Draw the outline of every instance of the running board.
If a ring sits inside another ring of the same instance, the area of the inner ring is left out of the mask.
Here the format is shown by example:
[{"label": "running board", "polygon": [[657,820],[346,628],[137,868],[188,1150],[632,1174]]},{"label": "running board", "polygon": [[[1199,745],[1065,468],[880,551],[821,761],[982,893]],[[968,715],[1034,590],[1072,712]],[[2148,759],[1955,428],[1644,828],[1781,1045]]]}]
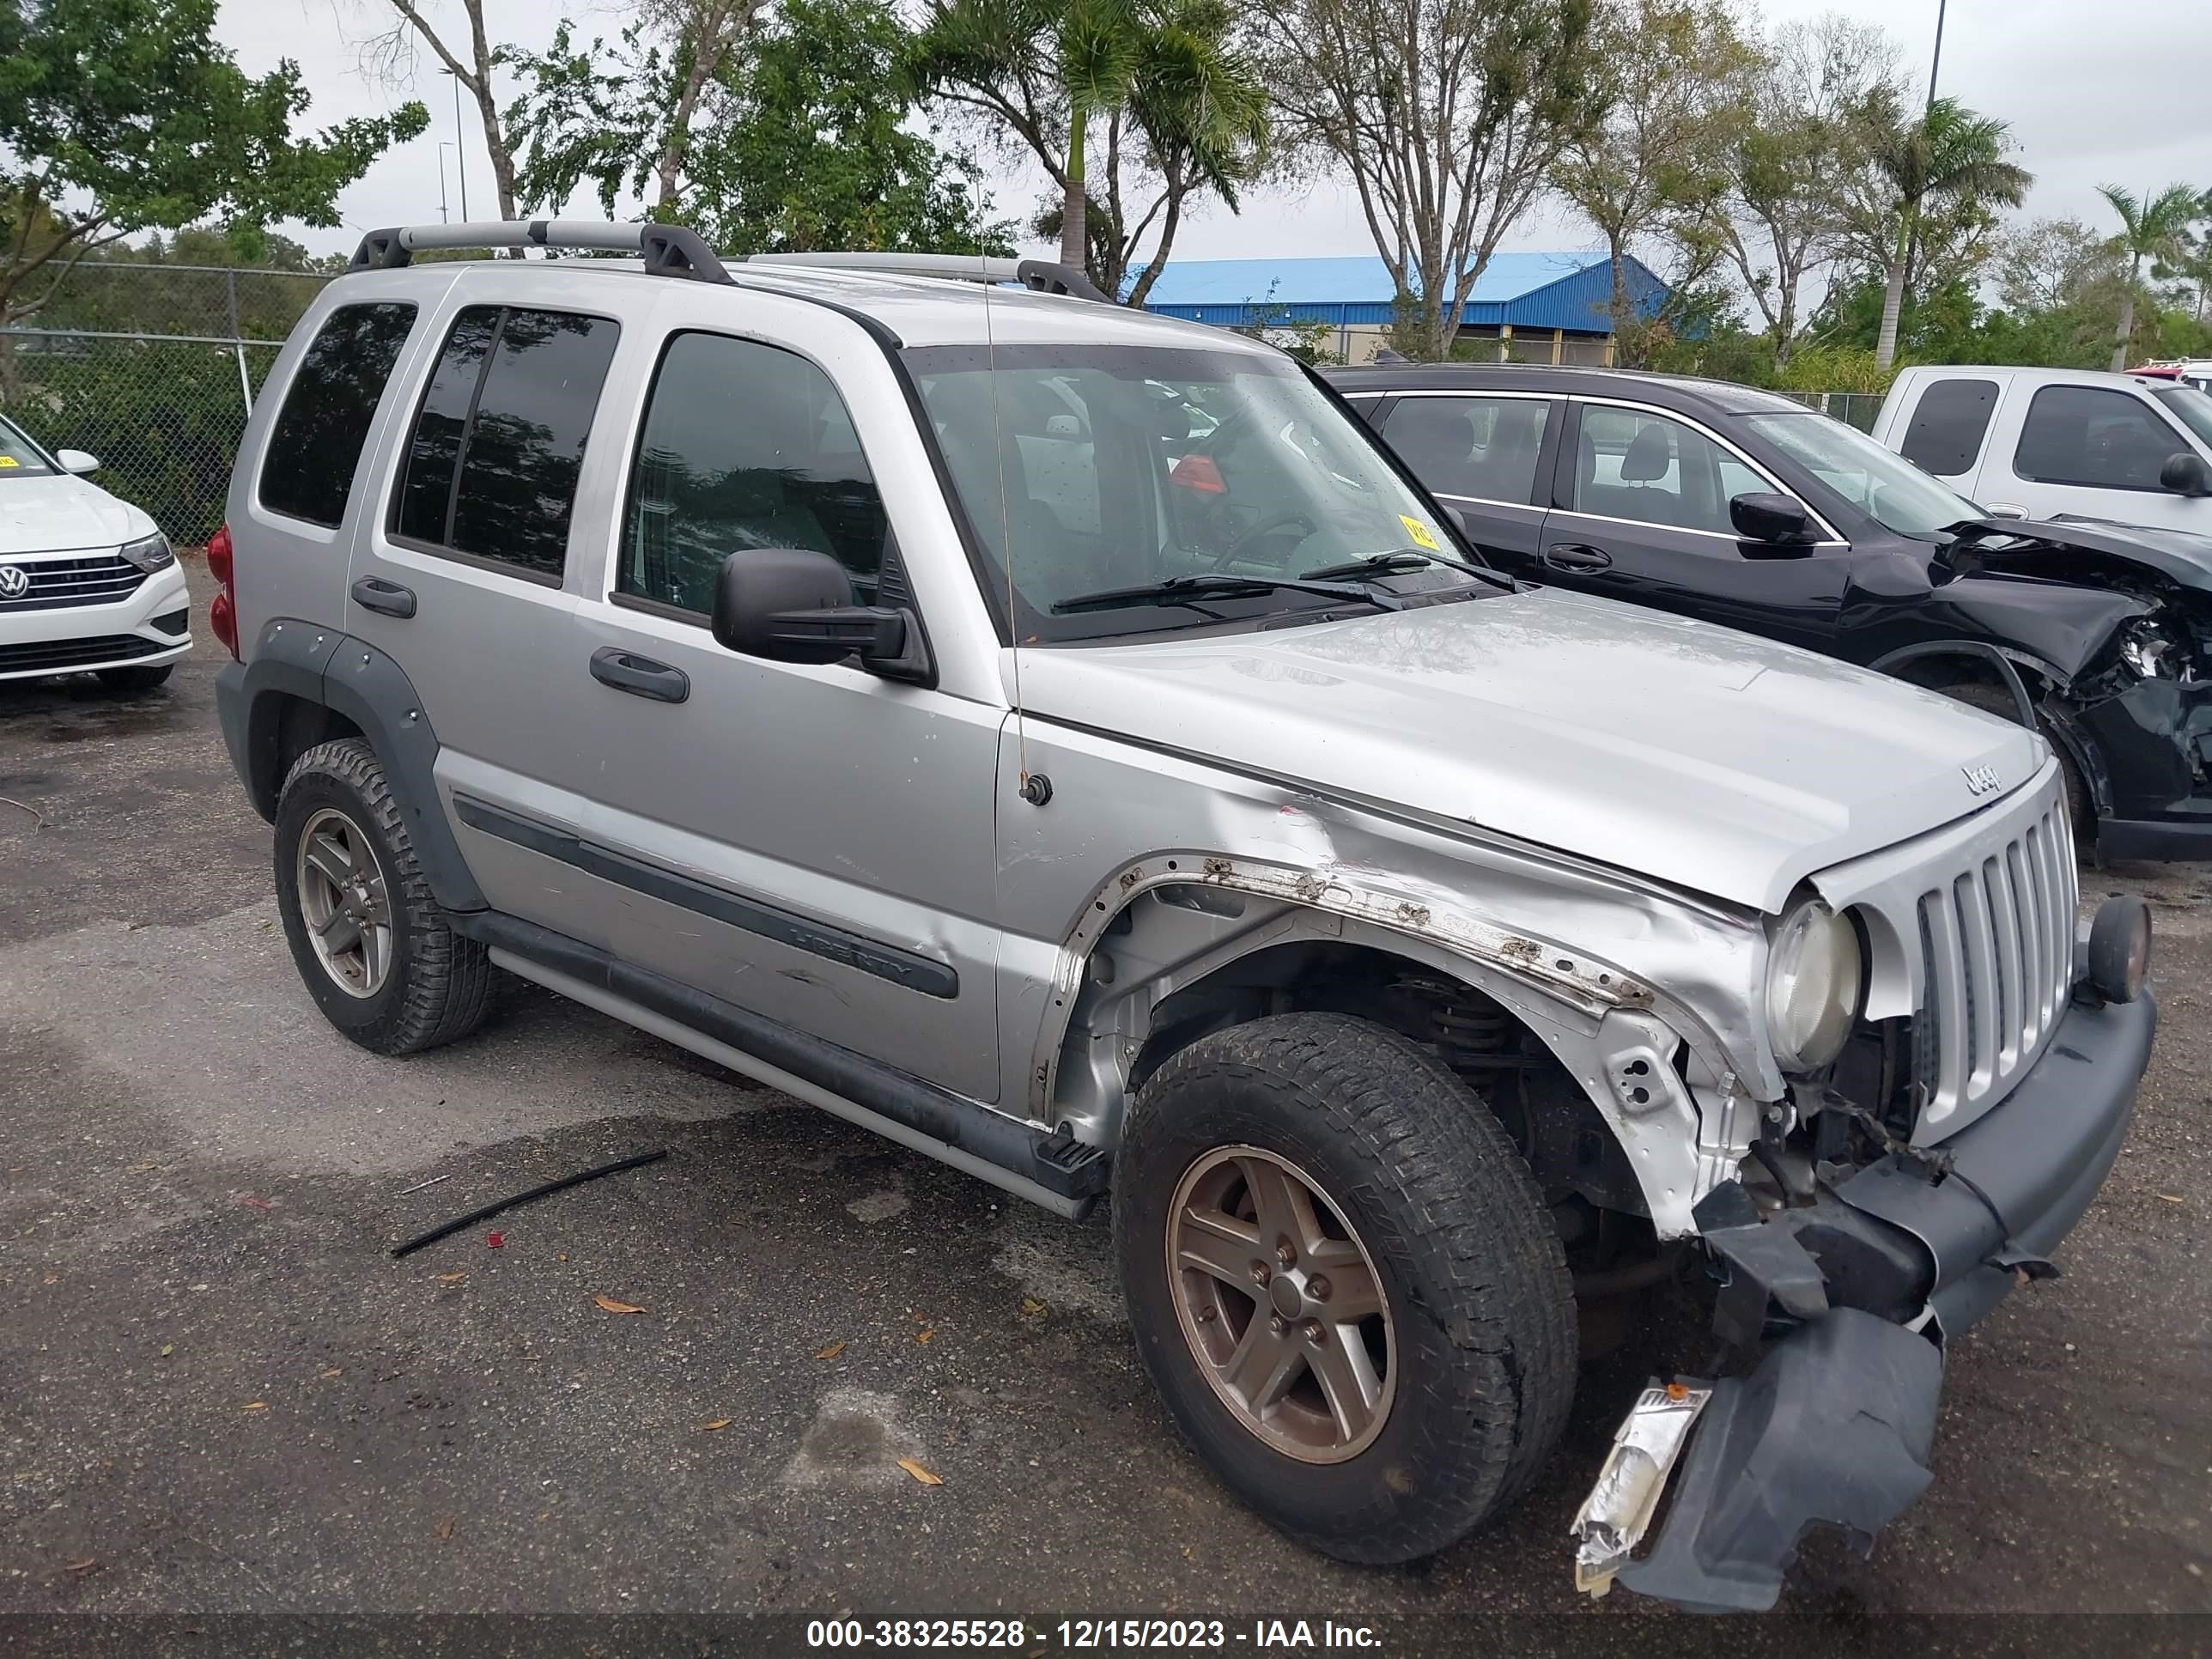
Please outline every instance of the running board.
[{"label": "running board", "polygon": [[994,1110],[902,1072],[625,962],[596,947],[500,912],[449,914],[448,926],[487,946],[496,965],[1058,1213],[1080,1219],[1107,1186],[1111,1160],[1104,1152]]}]

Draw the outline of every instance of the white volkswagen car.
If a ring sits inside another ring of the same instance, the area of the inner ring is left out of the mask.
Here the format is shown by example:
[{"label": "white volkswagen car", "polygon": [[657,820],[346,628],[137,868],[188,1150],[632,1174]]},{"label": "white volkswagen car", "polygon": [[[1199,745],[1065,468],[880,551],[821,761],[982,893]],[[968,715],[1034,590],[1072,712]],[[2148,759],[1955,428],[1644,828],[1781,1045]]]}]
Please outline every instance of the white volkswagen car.
[{"label": "white volkswagen car", "polygon": [[116,691],[139,692],[159,686],[191,646],[186,585],[167,538],[143,511],[112,495],[83,477],[100,465],[93,456],[71,448],[48,453],[5,418],[0,418],[0,681],[90,671]]}]

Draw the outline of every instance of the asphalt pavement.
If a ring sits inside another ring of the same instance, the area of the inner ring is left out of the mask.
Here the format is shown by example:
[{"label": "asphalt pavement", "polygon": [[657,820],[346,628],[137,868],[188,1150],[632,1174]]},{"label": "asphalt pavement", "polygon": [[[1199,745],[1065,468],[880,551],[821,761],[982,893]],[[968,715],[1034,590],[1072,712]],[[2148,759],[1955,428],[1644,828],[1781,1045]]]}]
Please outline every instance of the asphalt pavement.
[{"label": "asphalt pavement", "polygon": [[[205,641],[161,693],[120,702],[85,679],[0,689],[0,1645],[89,1628],[48,1615],[442,1613],[1172,1616],[1192,1619],[1340,1620],[1407,1652],[1481,1644],[1590,1651],[1748,1650],[1785,1627],[1796,1648],[1883,1649],[1898,1615],[1938,1645],[2106,1644],[2118,1626],[2025,1615],[2212,1613],[2212,1449],[2205,1245],[2212,1172],[2212,868],[2087,871],[2085,899],[2127,886],[2154,898],[2163,1028],[2128,1149],[2050,1281],[2018,1293],[1952,1352],[1930,1491],[1860,1560],[1832,1538],[1810,1540],[1777,1625],[1691,1620],[1620,1594],[1593,1605],[1572,1592],[1566,1528],[1620,1414],[1645,1374],[1697,1364],[1680,1322],[1653,1316],[1583,1372],[1573,1425],[1538,1489],[1506,1522],[1413,1570],[1355,1570],[1304,1553],[1252,1519],[1178,1443],[1138,1365],[1113,1284],[1104,1224],[1065,1223],[574,1005],[510,982],[487,1030],[460,1045],[403,1062],[368,1056],[325,1025],[297,979],[276,918],[268,830],[248,807],[225,758],[211,704],[216,649]],[[611,1158],[665,1147],[666,1160],[558,1195],[395,1261],[394,1242],[493,1199]],[[2188,1650],[2212,1625],[2183,1618],[2131,1628],[2129,1642]]]}]

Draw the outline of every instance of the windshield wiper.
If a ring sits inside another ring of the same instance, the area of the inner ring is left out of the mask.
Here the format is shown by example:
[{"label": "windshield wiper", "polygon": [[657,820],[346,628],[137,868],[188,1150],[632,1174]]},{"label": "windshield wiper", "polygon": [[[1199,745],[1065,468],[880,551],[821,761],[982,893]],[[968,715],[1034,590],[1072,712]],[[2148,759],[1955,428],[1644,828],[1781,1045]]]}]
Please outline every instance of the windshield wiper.
[{"label": "windshield wiper", "polygon": [[1193,575],[1173,577],[1158,582],[1083,593],[1054,603],[1050,608],[1054,616],[1138,605],[1180,605],[1200,599],[1248,597],[1282,590],[1311,593],[1334,600],[1357,602],[1391,611],[1402,608],[1398,596],[1357,586],[1303,579],[1278,579],[1224,574]]},{"label": "windshield wiper", "polygon": [[1442,565],[1488,581],[1509,592],[1519,592],[1518,583],[1508,574],[1448,556],[1407,548],[1327,566],[1302,573],[1301,580],[1314,580],[1336,579],[1370,580],[1387,575],[1409,574],[1431,565]]}]

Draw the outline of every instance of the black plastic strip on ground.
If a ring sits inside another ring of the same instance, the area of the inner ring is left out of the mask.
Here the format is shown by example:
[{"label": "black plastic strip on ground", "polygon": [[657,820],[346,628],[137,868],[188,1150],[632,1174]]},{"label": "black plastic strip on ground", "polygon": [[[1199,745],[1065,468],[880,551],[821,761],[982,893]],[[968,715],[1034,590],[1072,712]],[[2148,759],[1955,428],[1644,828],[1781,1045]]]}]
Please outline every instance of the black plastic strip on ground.
[{"label": "black plastic strip on ground", "polygon": [[456,815],[468,826],[656,899],[925,994],[947,1000],[957,997],[959,984],[956,971],[949,965],[750,901],[723,890],[584,841],[568,832],[525,819],[458,793],[453,799]]}]

